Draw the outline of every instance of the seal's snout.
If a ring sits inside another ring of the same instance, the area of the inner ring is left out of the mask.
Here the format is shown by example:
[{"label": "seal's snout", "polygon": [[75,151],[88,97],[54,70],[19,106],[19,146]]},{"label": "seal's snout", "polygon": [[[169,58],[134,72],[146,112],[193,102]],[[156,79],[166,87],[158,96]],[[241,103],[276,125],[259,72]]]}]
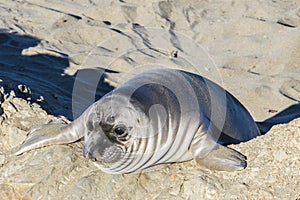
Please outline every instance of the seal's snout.
[{"label": "seal's snout", "polygon": [[115,146],[111,146],[103,149],[101,148],[90,148],[84,147],[83,150],[83,156],[90,159],[94,161],[100,162],[104,164],[105,163],[112,163],[116,162],[122,157],[123,153],[122,149],[119,147]]},{"label": "seal's snout", "polygon": [[112,163],[116,162],[122,157],[123,153],[123,152],[122,148],[118,146],[110,139],[104,134],[96,133],[92,133],[94,134],[91,134],[85,138],[86,142],[84,147],[83,150],[83,156],[90,159],[94,161],[100,162],[102,164],[108,163]]},{"label": "seal's snout", "polygon": [[86,144],[83,149],[83,156],[86,158],[88,158],[94,161],[101,161],[103,156],[103,153],[101,149],[101,146],[98,146],[97,143],[92,142],[87,144]]}]

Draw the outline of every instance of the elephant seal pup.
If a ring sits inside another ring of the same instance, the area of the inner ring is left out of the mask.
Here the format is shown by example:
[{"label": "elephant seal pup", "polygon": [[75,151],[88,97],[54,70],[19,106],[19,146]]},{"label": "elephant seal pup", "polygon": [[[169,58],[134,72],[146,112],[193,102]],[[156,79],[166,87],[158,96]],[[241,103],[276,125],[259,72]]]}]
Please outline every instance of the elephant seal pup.
[{"label": "elephant seal pup", "polygon": [[230,171],[240,170],[246,168],[246,157],[240,153],[223,145],[247,141],[261,134],[258,127],[248,112],[238,100],[221,87],[209,80],[191,73],[170,69],[154,69],[138,74],[103,97],[92,105],[78,118],[68,125],[60,124],[48,124],[31,132],[19,150],[16,155],[32,149],[48,145],[72,143],[84,137],[85,144],[83,151],[84,156],[92,159],[98,168],[108,173],[129,173],[141,170],[158,164],[184,161],[195,159],[198,164],[213,170]]}]

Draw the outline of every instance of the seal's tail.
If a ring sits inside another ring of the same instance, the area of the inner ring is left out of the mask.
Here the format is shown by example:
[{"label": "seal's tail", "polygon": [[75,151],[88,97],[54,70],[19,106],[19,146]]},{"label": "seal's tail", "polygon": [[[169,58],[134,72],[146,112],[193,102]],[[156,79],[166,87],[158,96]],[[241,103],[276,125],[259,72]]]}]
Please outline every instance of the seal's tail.
[{"label": "seal's tail", "polygon": [[262,122],[256,122],[261,134],[264,134],[270,130],[272,126],[276,125],[277,124],[284,124],[289,122],[292,121],[292,120],[300,117],[300,103],[299,103],[292,105],[274,116],[267,119]]}]

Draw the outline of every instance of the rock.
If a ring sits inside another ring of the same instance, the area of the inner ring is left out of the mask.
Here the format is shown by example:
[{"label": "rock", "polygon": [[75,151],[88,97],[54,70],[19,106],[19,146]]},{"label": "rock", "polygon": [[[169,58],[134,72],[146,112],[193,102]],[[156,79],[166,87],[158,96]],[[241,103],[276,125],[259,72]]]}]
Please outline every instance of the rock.
[{"label": "rock", "polygon": [[[24,100],[17,98],[9,98],[4,100],[4,105],[15,103],[17,109],[10,113],[2,128],[3,133],[0,138],[0,182],[5,183],[0,185],[0,198],[4,199],[24,197],[35,199],[41,198],[46,199],[64,198],[75,199],[146,199],[189,199],[235,199],[252,198],[257,199],[261,198],[270,199],[296,199],[300,194],[298,190],[300,184],[298,175],[300,162],[299,148],[300,136],[300,119],[296,119],[288,124],[275,126],[267,134],[247,142],[231,146],[244,154],[248,157],[248,167],[244,170],[236,172],[216,172],[203,169],[193,161],[158,166],[147,170],[145,172],[122,175],[112,175],[103,173],[96,168],[89,159],[82,158],[82,144],[79,142],[67,145],[55,145],[34,150],[17,157],[11,154],[26,137],[26,133],[23,129],[30,129],[50,120],[59,120],[61,119],[45,114],[40,117],[40,113],[46,113],[38,106],[31,106]],[[22,108],[28,113],[25,119],[21,119]],[[4,108],[4,112],[10,111]]]},{"label": "rock", "polygon": [[21,84],[19,86],[18,84],[18,89],[20,93],[27,94],[31,94],[31,91],[29,87],[25,85]]},{"label": "rock", "polygon": [[2,166],[4,164],[5,160],[5,155],[1,155],[0,153],[0,166]]},{"label": "rock", "polygon": [[[0,87],[0,119],[2,116],[1,116],[3,113],[3,109],[2,109],[1,105],[4,101],[4,88],[2,87]],[[0,125],[2,123],[1,118],[0,120]]]},{"label": "rock", "polygon": [[9,127],[8,130],[7,134],[9,138],[9,144],[11,147],[12,148],[17,147],[19,145],[25,140],[26,136],[26,132],[16,127]]},{"label": "rock", "polygon": [[20,84],[17,86],[18,90],[18,96],[25,99],[30,100],[31,100],[31,90],[28,86],[21,84]]},{"label": "rock", "polygon": [[2,87],[0,87],[0,106],[1,104],[4,100],[4,88]]},{"label": "rock", "polygon": [[288,156],[286,152],[282,150],[278,150],[280,151],[274,152],[274,160],[280,162],[281,162],[287,158]]}]

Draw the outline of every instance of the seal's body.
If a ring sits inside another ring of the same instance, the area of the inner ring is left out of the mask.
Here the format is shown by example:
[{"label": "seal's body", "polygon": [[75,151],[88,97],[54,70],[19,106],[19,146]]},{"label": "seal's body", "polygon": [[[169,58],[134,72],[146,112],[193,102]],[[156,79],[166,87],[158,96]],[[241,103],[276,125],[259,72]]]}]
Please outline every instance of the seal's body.
[{"label": "seal's body", "polygon": [[93,104],[77,119],[68,125],[50,124],[44,126],[40,129],[33,131],[16,154],[20,154],[28,150],[51,144],[61,144],[73,142],[83,137],[85,141],[84,156],[91,158],[100,169],[108,173],[128,173],[138,171],[158,164],[190,160],[194,158],[197,163],[210,169],[230,171],[245,169],[246,165],[245,156],[234,150],[222,145],[246,141],[260,135],[259,129],[251,116],[241,103],[229,93],[215,83],[198,75],[171,69],[154,69],[137,75],[112,91]]}]

